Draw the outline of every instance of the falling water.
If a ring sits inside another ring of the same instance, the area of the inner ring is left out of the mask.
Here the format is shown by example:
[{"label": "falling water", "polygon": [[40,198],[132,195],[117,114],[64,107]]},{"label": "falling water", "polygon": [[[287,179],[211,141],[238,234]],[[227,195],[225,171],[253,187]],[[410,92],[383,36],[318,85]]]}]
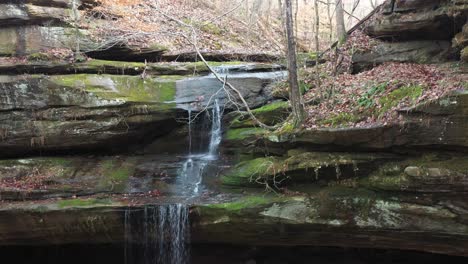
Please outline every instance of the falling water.
[{"label": "falling water", "polygon": [[221,121],[222,113],[220,110],[218,99],[215,99],[214,106],[212,112],[212,124],[210,141],[208,154],[209,158],[215,158],[218,147],[221,141]]},{"label": "falling water", "polygon": [[[147,206],[142,210],[137,211],[127,210],[125,213],[125,255],[126,263],[130,264],[135,263],[153,264],[157,263],[166,264],[189,264],[189,244],[190,240],[189,235],[190,230],[188,217],[189,213],[187,206],[180,204],[173,204],[171,205]],[[221,141],[222,123],[222,117],[223,111],[218,99],[214,99],[210,115],[211,121],[210,141],[207,152],[198,154],[192,154],[192,111],[188,110],[188,117],[189,121],[188,126],[188,155],[181,168],[177,180],[177,185],[182,187],[178,195],[184,196],[188,199],[198,196],[203,178],[203,174],[207,165],[212,161],[216,159],[219,145]],[[222,73],[227,75],[227,70]]]},{"label": "falling water", "polygon": [[189,108],[188,113],[188,120],[189,132],[188,130],[189,134],[189,155],[191,155],[192,149],[192,116],[191,114],[192,112]]},{"label": "falling water", "polygon": [[190,239],[189,211],[187,205],[177,204],[169,205],[147,206],[142,210],[134,210],[128,209],[125,213],[125,259],[127,264],[154,264],[158,263],[163,264],[188,264],[190,255],[189,253],[190,249],[189,247]]}]

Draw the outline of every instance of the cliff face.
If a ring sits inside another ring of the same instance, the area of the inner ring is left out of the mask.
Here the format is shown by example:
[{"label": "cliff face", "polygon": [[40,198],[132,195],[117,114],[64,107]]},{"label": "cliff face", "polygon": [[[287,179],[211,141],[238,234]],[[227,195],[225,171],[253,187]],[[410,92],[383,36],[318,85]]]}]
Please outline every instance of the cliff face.
[{"label": "cliff face", "polygon": [[[53,48],[64,48],[75,49],[76,45],[80,38],[85,39],[86,31],[73,29],[72,23],[78,19],[78,14],[72,10],[74,1],[34,1],[12,1],[0,4],[0,40],[3,44],[0,48],[0,56],[23,56],[28,55]],[[89,48],[90,44],[83,41],[83,48]],[[76,7],[81,5],[81,1],[76,1]]]},{"label": "cliff face", "polygon": [[467,28],[466,24],[468,11],[468,3],[464,1],[432,0],[426,1],[419,0],[403,1],[391,0],[382,5],[374,16],[362,26],[363,31],[371,37],[382,40],[372,51],[355,54],[353,58],[354,71],[359,71],[370,68],[374,65],[387,62],[440,63],[446,61],[454,61],[461,58],[466,61],[462,51],[467,45]]},{"label": "cliff face", "polygon": [[[234,113],[225,116],[222,157],[239,163],[229,168],[215,164],[208,167],[209,186],[218,192],[220,184],[235,190],[223,188],[219,197],[202,197],[191,209],[193,242],[285,246],[302,245],[404,249],[468,256],[468,94],[465,86],[445,97],[400,110],[401,122],[361,128],[330,128],[295,131],[286,127],[274,133],[258,128],[245,116]],[[144,205],[171,201],[174,197],[160,197],[172,192],[171,186],[185,166],[181,160],[196,139],[209,136],[201,123],[186,126],[188,109],[209,107],[210,97],[222,87],[201,63],[142,63],[92,60],[80,63],[42,61],[10,62],[0,64],[0,102],[0,157],[10,159],[0,160],[0,200],[6,200],[0,203],[0,245],[54,245],[88,243],[123,243],[126,208],[143,209]],[[457,75],[466,76],[467,1],[394,0],[386,3],[362,28],[365,33],[381,40],[373,50],[355,54],[353,58],[354,71],[361,71],[386,62],[448,63]],[[0,39],[8,44],[0,47],[0,55],[30,55],[51,47],[74,49],[76,32],[69,22],[73,19],[69,1],[59,0],[0,4]],[[272,100],[269,84],[284,77],[281,66],[269,64],[238,64],[223,65],[212,63],[221,72],[230,69],[229,81],[235,83],[253,109]],[[274,125],[288,118],[289,104],[277,102],[254,110],[254,114],[263,122]],[[136,60],[154,58],[158,51],[138,52],[137,57],[129,47],[118,47],[100,54],[114,59],[120,53]],[[218,55],[210,58],[232,60],[236,55]],[[265,189],[283,192],[283,196],[265,194]],[[184,54],[182,60],[190,60],[192,54]],[[219,96],[219,101],[228,102],[227,96]]]}]

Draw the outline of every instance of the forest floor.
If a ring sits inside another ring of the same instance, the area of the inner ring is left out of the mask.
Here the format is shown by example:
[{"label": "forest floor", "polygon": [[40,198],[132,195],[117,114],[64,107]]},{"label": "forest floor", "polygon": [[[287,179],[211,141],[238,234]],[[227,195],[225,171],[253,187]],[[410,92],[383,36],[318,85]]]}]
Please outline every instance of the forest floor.
[{"label": "forest floor", "polygon": [[[90,29],[93,35],[98,39],[120,38],[132,45],[143,47],[162,48],[167,49],[169,53],[179,53],[193,51],[193,47],[189,41],[196,41],[201,50],[208,51],[222,51],[228,53],[261,53],[280,54],[284,49],[281,39],[282,29],[279,14],[270,18],[258,18],[247,23],[242,19],[237,6],[230,7],[234,3],[227,3],[225,8],[219,7],[208,1],[142,1],[138,4],[133,1],[116,1],[100,0],[102,4],[87,11],[82,20],[82,27]],[[180,22],[189,25],[195,29],[197,38],[194,40],[191,28],[184,26]]]}]

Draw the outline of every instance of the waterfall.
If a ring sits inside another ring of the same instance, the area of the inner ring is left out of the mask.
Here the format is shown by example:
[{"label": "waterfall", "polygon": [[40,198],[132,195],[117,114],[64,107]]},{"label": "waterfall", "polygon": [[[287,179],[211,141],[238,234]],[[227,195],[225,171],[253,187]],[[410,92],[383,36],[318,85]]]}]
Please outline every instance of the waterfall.
[{"label": "waterfall", "polygon": [[211,134],[208,153],[208,158],[215,159],[217,150],[222,138],[221,137],[221,123],[222,113],[221,113],[218,99],[215,99],[214,105],[212,111],[212,121]]},{"label": "waterfall", "polygon": [[[157,263],[166,264],[189,264],[189,256],[190,231],[188,206],[183,204],[169,204],[171,205],[145,206],[143,210],[135,210],[127,209],[125,213],[125,260],[127,264],[137,263],[138,264],[153,264]],[[208,149],[203,153],[193,153],[192,144],[193,128],[192,111],[188,109],[188,154],[181,167],[178,173],[177,182],[178,190],[177,194],[185,198],[187,203],[191,198],[198,197],[203,178],[203,174],[207,166],[218,157],[218,148],[221,142],[222,136],[222,123],[223,107],[221,107],[219,101],[216,97],[213,101],[211,110],[207,114],[211,119],[211,127],[209,135],[209,142]],[[227,69],[222,72],[228,74]]]},{"label": "waterfall", "polygon": [[154,264],[158,263],[165,264],[188,264],[190,255],[189,252],[190,235],[189,214],[189,210],[187,206],[182,204],[171,204],[169,205],[147,206],[142,210],[135,210],[127,209],[125,212],[125,263],[130,264],[134,263],[141,264]]}]

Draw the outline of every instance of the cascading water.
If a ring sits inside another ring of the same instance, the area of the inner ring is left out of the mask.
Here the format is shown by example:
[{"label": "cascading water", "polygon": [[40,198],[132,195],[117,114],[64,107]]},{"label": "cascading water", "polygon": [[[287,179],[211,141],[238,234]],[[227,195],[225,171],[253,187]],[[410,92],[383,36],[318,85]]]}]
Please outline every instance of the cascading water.
[{"label": "cascading water", "polygon": [[163,264],[189,264],[190,238],[189,211],[187,206],[182,204],[172,204],[170,205],[147,206],[142,210],[132,210],[130,209],[125,212],[125,259],[127,264],[154,264],[158,263]]},{"label": "cascading water", "polygon": [[[190,239],[189,210],[187,205],[181,204],[171,204],[169,205],[161,205],[147,206],[142,210],[133,211],[129,208],[125,213],[125,255],[126,263],[149,264],[159,263],[162,264],[189,264],[189,247]],[[189,138],[188,147],[188,155],[185,161],[183,162],[177,178],[177,185],[182,187],[179,195],[183,196],[186,200],[196,197],[199,195],[205,169],[208,164],[217,159],[217,151],[222,138],[222,120],[223,110],[218,99],[214,99],[209,116],[211,120],[210,138],[207,151],[203,153],[197,154],[192,154],[192,111],[188,110],[188,134]],[[223,74],[227,74],[228,70],[223,70]]]},{"label": "cascading water", "polygon": [[216,158],[216,154],[217,150],[222,138],[221,137],[221,121],[222,113],[220,110],[219,102],[217,98],[215,100],[212,113],[212,124],[210,141],[208,153],[208,157],[205,158],[212,158],[212,159]]}]

